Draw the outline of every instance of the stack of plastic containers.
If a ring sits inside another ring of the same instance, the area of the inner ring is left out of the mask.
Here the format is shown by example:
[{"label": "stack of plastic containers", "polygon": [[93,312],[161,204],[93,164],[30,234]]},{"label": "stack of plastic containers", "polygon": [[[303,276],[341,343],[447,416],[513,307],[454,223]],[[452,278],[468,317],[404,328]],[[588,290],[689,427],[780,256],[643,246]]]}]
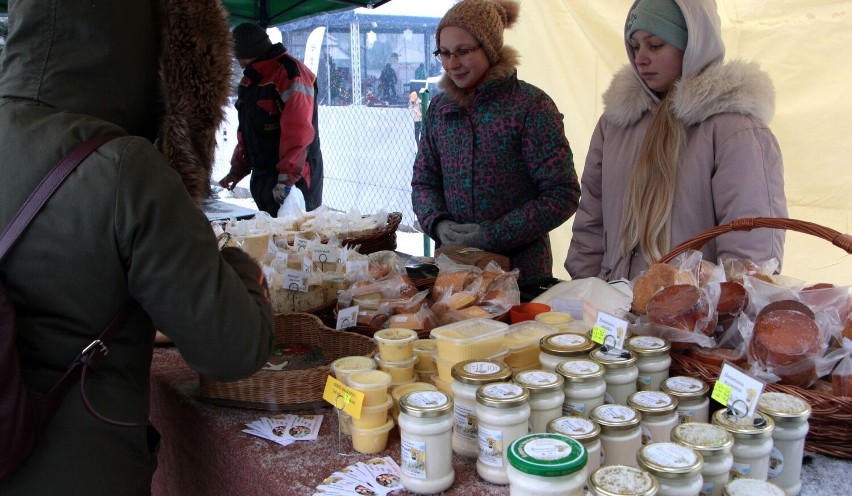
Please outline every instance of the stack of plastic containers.
[{"label": "stack of plastic containers", "polygon": [[459,362],[472,359],[486,359],[502,363],[508,353],[505,343],[505,334],[509,324],[489,319],[469,319],[443,326],[434,328],[429,335],[437,341],[437,354],[435,358],[438,374],[435,378],[435,384],[439,390],[451,395],[452,367]]},{"label": "stack of plastic containers", "polygon": [[418,339],[414,341],[413,348],[414,355],[417,359],[414,369],[418,377],[418,382],[425,382],[434,384],[434,379],[437,375],[437,365],[434,358],[437,354],[437,341],[433,339]]},{"label": "stack of plastic containers", "polygon": [[541,339],[557,332],[554,328],[536,321],[530,320],[511,325],[506,329],[505,342],[508,352],[504,362],[511,367],[514,372],[540,368],[539,355],[540,351],[539,346]]},{"label": "stack of plastic containers", "polygon": [[391,396],[388,392],[391,381],[391,374],[380,370],[365,370],[351,373],[346,379],[346,384],[356,390],[365,393],[359,418],[344,416],[344,420],[348,425],[348,430],[352,437],[352,444],[354,449],[359,452],[369,454],[377,453],[385,449],[389,432],[395,425],[393,419],[388,417],[393,401]]}]

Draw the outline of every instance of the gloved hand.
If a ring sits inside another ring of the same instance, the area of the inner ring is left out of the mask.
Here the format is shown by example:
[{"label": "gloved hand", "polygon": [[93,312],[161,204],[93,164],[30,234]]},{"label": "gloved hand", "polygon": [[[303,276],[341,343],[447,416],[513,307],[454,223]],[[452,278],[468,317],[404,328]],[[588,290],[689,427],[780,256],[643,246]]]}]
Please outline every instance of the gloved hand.
[{"label": "gloved hand", "polygon": [[443,220],[438,223],[436,227],[436,234],[441,244],[453,244],[454,242],[450,238],[452,227],[458,225],[457,223],[449,220]]},{"label": "gloved hand", "polygon": [[451,231],[450,237],[455,244],[477,248],[484,248],[485,238],[482,228],[479,224],[470,223],[466,224],[457,224],[451,227],[450,231]]},{"label": "gloved hand", "polygon": [[273,197],[278,204],[282,204],[289,194],[292,187],[283,183],[277,183],[272,191]]},{"label": "gloved hand", "polygon": [[242,178],[237,175],[233,173],[228,173],[225,177],[221,179],[218,183],[221,187],[231,191],[233,191],[236,185]]}]

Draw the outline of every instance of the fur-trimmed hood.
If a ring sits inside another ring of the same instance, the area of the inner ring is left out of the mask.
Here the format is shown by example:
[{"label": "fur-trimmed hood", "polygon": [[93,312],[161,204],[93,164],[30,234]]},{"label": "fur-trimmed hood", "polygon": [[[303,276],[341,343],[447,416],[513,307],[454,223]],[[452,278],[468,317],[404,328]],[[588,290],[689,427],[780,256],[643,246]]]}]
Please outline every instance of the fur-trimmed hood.
[{"label": "fur-trimmed hood", "polygon": [[[500,59],[496,64],[489,68],[483,84],[492,81],[503,80],[511,76],[516,72],[520,57],[519,51],[509,46],[504,45],[500,52]],[[453,82],[446,72],[437,85],[444,90],[448,97],[460,107],[467,107],[473,100],[478,90],[482,85],[471,91],[460,88]]]},{"label": "fur-trimmed hood", "polygon": [[[737,61],[714,63],[700,73],[677,81],[672,89],[673,107],[676,116],[687,126],[699,123],[711,116],[722,113],[737,113],[751,116],[767,124],[773,118],[775,107],[775,90],[770,78],[755,62]],[[628,64],[617,72],[610,86],[603,95],[604,115],[609,121],[621,127],[629,126],[640,120],[644,113],[655,107],[660,101],[648,93],[644,84],[637,76],[633,67]]]}]

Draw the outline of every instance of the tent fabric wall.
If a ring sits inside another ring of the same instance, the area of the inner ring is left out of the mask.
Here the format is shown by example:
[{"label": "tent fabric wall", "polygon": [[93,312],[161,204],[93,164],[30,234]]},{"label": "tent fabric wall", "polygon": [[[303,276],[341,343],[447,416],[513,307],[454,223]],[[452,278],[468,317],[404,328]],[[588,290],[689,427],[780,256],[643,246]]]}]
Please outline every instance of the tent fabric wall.
[{"label": "tent fabric wall", "polygon": [[[852,157],[852,99],[849,88],[852,81],[852,66],[846,49],[852,45],[852,1],[815,0],[717,0],[727,52],[726,59],[756,60],[772,79],[776,90],[776,115],[770,123],[784,154],[786,192],[790,217],[813,222],[847,234],[850,230],[852,171],[848,163]],[[591,134],[602,109],[601,96],[614,72],[628,61],[621,35],[630,0],[523,0],[518,25],[505,33],[506,42],[521,51],[520,78],[540,87],[552,96],[563,114],[567,137],[572,145],[577,171],[581,175]],[[809,282],[852,284],[852,257],[830,243],[809,235],[787,232],[783,274]],[[554,252],[554,276],[569,278],[562,265],[570,242],[571,219],[550,234]]]}]

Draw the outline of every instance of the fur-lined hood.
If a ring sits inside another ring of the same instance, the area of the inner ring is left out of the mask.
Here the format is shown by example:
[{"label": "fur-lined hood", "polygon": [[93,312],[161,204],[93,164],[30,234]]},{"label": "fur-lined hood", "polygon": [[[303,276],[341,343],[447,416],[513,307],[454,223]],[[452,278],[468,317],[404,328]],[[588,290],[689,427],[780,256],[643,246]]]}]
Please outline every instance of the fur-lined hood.
[{"label": "fur-lined hood", "polygon": [[[171,166],[180,173],[191,196],[198,202],[208,195],[216,145],[215,134],[224,117],[223,109],[230,91],[232,51],[231,38],[225,13],[218,0],[112,0],[100,3],[97,9],[90,8],[90,0],[45,0],[37,2],[18,0],[11,9],[8,42],[0,58],[0,96],[31,101],[66,112],[92,116],[120,126],[129,134],[155,140]],[[120,22],[126,18],[134,18],[132,23]]]},{"label": "fur-lined hood", "polygon": [[[517,50],[509,46],[504,45],[501,50],[499,61],[487,71],[485,80],[483,84],[493,81],[503,80],[515,74],[520,60],[520,55]],[[447,94],[450,99],[460,107],[467,107],[473,100],[481,85],[472,91],[468,91],[457,86],[452,80],[446,72],[437,85]]]},{"label": "fur-lined hood", "polygon": [[[775,107],[775,89],[769,77],[755,62],[733,61],[713,64],[694,76],[684,78],[676,82],[672,89],[673,107],[676,116],[687,126],[699,123],[714,115],[722,113],[737,113],[751,116],[767,124],[773,118]],[[627,65],[617,72],[610,86],[603,95],[604,115],[610,122],[621,127],[629,126],[640,120],[644,113],[655,107],[660,101],[648,93],[644,84],[636,74],[633,66]]]}]

